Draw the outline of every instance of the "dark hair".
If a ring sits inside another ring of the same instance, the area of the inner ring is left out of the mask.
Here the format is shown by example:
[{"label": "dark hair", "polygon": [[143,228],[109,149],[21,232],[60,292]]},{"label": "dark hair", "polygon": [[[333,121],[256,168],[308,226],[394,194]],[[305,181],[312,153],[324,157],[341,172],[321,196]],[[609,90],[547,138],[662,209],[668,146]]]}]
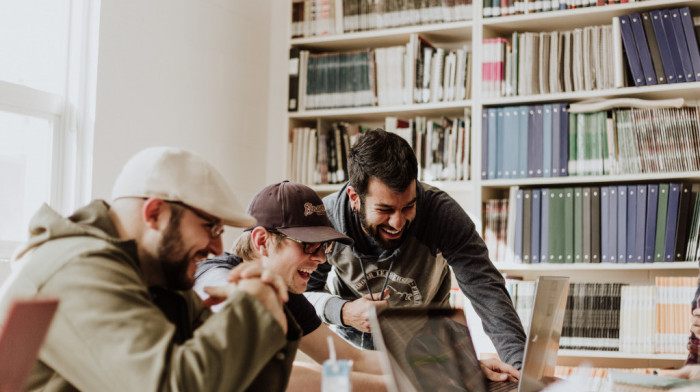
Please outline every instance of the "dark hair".
[{"label": "dark hair", "polygon": [[381,127],[360,136],[358,140],[352,147],[348,156],[349,176],[349,184],[354,188],[356,193],[362,198],[366,197],[370,178],[374,176],[394,192],[404,192],[412,182],[417,179],[417,160],[413,150],[406,140],[396,134],[384,131]]}]

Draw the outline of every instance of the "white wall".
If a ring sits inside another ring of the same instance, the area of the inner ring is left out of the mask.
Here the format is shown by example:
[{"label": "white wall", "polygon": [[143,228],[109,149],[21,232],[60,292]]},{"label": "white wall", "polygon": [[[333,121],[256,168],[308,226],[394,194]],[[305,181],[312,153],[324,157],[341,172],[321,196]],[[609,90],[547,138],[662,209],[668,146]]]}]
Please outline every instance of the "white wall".
[{"label": "white wall", "polygon": [[[183,147],[204,156],[221,170],[243,205],[247,205],[255,192],[267,184],[268,169],[267,135],[269,125],[270,113],[271,92],[286,94],[286,85],[270,86],[271,43],[280,39],[271,35],[272,30],[280,31],[280,21],[274,21],[287,13],[273,10],[273,0],[102,0],[101,8],[92,189],[92,198],[109,198],[112,185],[123,163],[138,150],[153,145],[169,145]],[[229,230],[224,239],[226,249],[238,232]]]}]

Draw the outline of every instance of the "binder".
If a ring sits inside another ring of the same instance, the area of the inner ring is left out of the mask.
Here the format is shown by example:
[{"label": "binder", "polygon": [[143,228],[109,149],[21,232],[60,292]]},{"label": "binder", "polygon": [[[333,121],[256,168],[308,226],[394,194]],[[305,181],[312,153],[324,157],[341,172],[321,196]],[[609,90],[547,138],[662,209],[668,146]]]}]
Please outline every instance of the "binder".
[{"label": "binder", "polygon": [[636,218],[635,235],[636,239],[634,253],[634,262],[639,263],[644,263],[646,218],[647,204],[647,185],[641,184],[637,185],[636,200],[637,205],[636,212]]},{"label": "binder", "polygon": [[680,196],[680,184],[676,183],[670,183],[668,197],[668,210],[666,220],[665,240],[664,249],[664,260],[662,261],[669,262],[674,261],[675,257],[675,250],[676,228],[678,220],[678,215]]},{"label": "binder", "polygon": [[641,15],[643,27],[650,53],[654,70],[658,84],[665,84],[667,83],[660,51],[652,24],[649,12],[642,12]]},{"label": "binder", "polygon": [[635,42],[645,80],[646,85],[654,85],[658,84],[655,71],[653,65],[650,51],[645,33],[641,16],[636,13],[629,14],[629,19],[634,37]]},{"label": "binder", "polygon": [[289,79],[288,94],[288,112],[296,112],[299,108],[298,102],[299,90],[299,75],[300,49],[297,47],[292,47],[289,52],[289,62],[288,75]]},{"label": "binder", "polygon": [[684,68],[679,50],[679,46],[674,29],[672,20],[669,9],[660,10],[660,16],[664,29],[669,48],[675,67],[675,74],[677,83],[686,82]]},{"label": "binder", "polygon": [[583,187],[582,192],[582,263],[591,263],[591,219],[591,187]]},{"label": "binder", "polygon": [[507,108],[499,107],[499,108],[492,109],[496,111],[495,122],[495,133],[496,137],[495,140],[496,162],[495,178],[505,178],[504,171],[506,158],[505,149],[506,145],[504,141],[504,134],[505,130],[504,123],[504,113]]},{"label": "binder", "polygon": [[489,109],[484,108],[482,111],[482,124],[481,147],[481,179],[488,179],[488,172],[489,154],[488,156],[489,148],[489,128],[488,113]]},{"label": "binder", "polygon": [[549,242],[549,233],[550,229],[549,224],[549,210],[550,200],[549,189],[545,188],[541,190],[541,196],[540,200],[541,206],[541,219],[540,251],[540,257],[539,259],[542,264],[550,261]]},{"label": "binder", "polygon": [[552,147],[553,143],[552,131],[553,133],[552,120],[552,104],[543,104],[543,116],[542,120],[543,128],[543,162],[542,177],[552,177],[552,158],[553,151]]},{"label": "binder", "polygon": [[560,157],[559,155],[560,163],[559,161],[560,169],[560,176],[568,176],[569,171],[568,170],[569,152],[568,148],[569,142],[569,118],[568,105],[569,104],[565,103],[560,104],[560,113],[561,111],[560,119],[561,123],[560,124]]},{"label": "binder", "polygon": [[692,209],[695,204],[695,200],[696,194],[691,191],[692,189],[691,185],[685,184],[681,184],[678,218],[676,229],[676,235],[675,248],[674,252],[676,261],[685,261],[687,248],[688,237],[692,220]]},{"label": "binder", "polygon": [[531,228],[532,204],[531,200],[532,190],[528,189],[523,191],[523,222],[522,229],[523,233],[522,240],[522,251],[523,263],[530,264],[531,246],[531,241],[532,233]]},{"label": "binder", "polygon": [[610,197],[609,192],[611,187],[605,186],[600,188],[600,212],[601,210],[600,219],[600,261],[604,263],[610,262],[610,240],[608,218],[610,214],[610,205],[609,201]]},{"label": "binder", "polygon": [[624,184],[617,187],[617,254],[616,259],[617,263],[625,263],[627,259],[627,192],[627,188]]},{"label": "binder", "polygon": [[697,37],[694,28],[693,18],[688,7],[683,7],[679,9],[680,17],[683,27],[693,69],[696,81],[700,81],[700,51],[698,44]]},{"label": "binder", "polygon": [[523,263],[523,195],[523,189],[518,189],[516,196],[515,230],[514,251],[515,263]]},{"label": "binder", "polygon": [[664,71],[666,77],[667,83],[677,83],[679,82],[676,75],[676,67],[669,42],[666,37],[666,33],[660,10],[657,10],[649,12],[652,25],[660,53]]},{"label": "binder", "polygon": [[627,218],[626,227],[627,225],[626,234],[626,253],[627,257],[625,261],[627,263],[635,262],[636,236],[637,220],[636,222],[637,212],[637,202],[636,185],[627,186]]},{"label": "binder", "polygon": [[490,108],[488,111],[488,141],[489,139],[488,148],[488,179],[497,179],[496,173],[498,162],[498,153],[497,132],[498,122],[497,118],[498,108]]},{"label": "binder", "polygon": [[658,190],[658,201],[657,212],[656,227],[654,251],[654,261],[659,262],[664,261],[664,251],[666,228],[666,223],[668,211],[669,191],[669,183],[660,183]]},{"label": "binder", "polygon": [[519,122],[518,126],[519,136],[519,140],[518,171],[518,178],[528,178],[528,159],[529,137],[528,133],[529,115],[528,106],[522,105],[524,106],[518,106],[519,116]]},{"label": "binder", "polygon": [[541,189],[533,189],[531,193],[531,202],[532,206],[531,209],[531,236],[530,263],[540,263],[540,247],[541,225]]},{"label": "binder", "polygon": [[574,246],[573,242],[574,214],[573,188],[563,188],[564,198],[564,231],[563,229],[564,237],[564,245],[565,263],[573,263],[573,258]]},{"label": "binder", "polygon": [[503,132],[509,136],[505,137],[504,148],[504,178],[516,178],[518,175],[518,168],[519,152],[521,144],[519,138],[519,131],[518,127],[519,119],[519,111],[517,107],[504,107],[504,115]]},{"label": "binder", "polygon": [[581,263],[583,260],[583,197],[583,191],[581,187],[575,187],[573,194],[574,211],[573,228],[573,263]]},{"label": "binder", "polygon": [[653,262],[655,257],[654,253],[655,243],[656,227],[658,203],[658,198],[659,184],[649,184],[647,190],[647,206],[646,217],[645,240],[645,244],[644,259],[645,263]]},{"label": "binder", "polygon": [[593,263],[601,263],[601,218],[601,187],[591,187],[591,261]]},{"label": "binder", "polygon": [[560,177],[560,162],[561,134],[560,130],[561,126],[561,108],[559,103],[553,103],[551,110],[552,115],[551,122],[551,160],[551,177]]},{"label": "binder", "polygon": [[646,85],[646,79],[643,72],[630,21],[630,17],[626,15],[619,16],[622,39],[626,55],[635,86],[642,86]]},{"label": "binder", "polygon": [[529,106],[528,125],[528,177],[542,177],[543,163],[543,105],[535,105]]},{"label": "binder", "polygon": [[690,53],[685,34],[684,28],[681,19],[681,12],[677,9],[669,10],[671,22],[676,40],[676,44],[681,61],[682,68],[686,82],[691,82],[696,80],[693,65],[691,61]]},{"label": "binder", "polygon": [[549,226],[548,240],[549,250],[548,250],[550,262],[557,263],[561,263],[565,262],[564,225],[564,192],[562,188],[549,188],[549,204],[548,208]]}]

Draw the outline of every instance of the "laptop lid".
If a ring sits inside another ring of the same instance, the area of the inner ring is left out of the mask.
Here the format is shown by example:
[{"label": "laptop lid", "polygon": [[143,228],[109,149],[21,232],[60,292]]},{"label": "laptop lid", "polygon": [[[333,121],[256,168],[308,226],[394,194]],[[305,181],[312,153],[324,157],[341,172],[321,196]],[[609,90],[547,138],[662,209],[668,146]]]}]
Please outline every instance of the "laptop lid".
[{"label": "laptop lid", "polygon": [[377,309],[373,308],[370,312],[370,320],[375,346],[379,352],[383,371],[389,376],[388,389],[392,392],[417,391],[434,392],[439,385],[439,390],[474,392],[486,391],[486,382],[479,364],[466,323],[464,312],[460,309],[420,307],[405,307]]},{"label": "laptop lid", "polygon": [[35,363],[40,348],[46,336],[58,305],[58,299],[35,299],[14,300],[10,305],[7,315],[0,325],[0,392],[9,392],[22,391],[31,370]]},{"label": "laptop lid", "polygon": [[569,285],[569,277],[541,276],[537,278],[532,316],[527,338],[519,385],[519,392],[525,392],[538,391],[545,387],[547,383],[554,379],[556,365],[560,339],[566,308]]}]

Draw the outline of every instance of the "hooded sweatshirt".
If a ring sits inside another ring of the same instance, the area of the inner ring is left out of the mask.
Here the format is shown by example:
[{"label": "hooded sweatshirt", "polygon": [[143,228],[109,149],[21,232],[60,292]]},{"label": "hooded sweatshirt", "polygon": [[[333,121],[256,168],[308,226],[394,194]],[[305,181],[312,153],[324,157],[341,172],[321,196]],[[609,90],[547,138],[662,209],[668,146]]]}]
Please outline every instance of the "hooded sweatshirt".
[{"label": "hooded sweatshirt", "polygon": [[455,200],[439,189],[417,182],[416,216],[404,233],[401,245],[393,250],[383,250],[362,229],[357,212],[353,212],[347,192],[347,183],[340,191],[323,198],[330,221],[336,229],[354,239],[354,246],[336,245],[326,264],[322,264],[313,274],[305,294],[325,322],[335,325],[335,330],[355,345],[366,348],[373,348],[371,335],[342,324],[342,305],[370,293],[381,293],[384,285],[390,289],[389,306],[403,306],[448,305],[451,286],[450,266],[461,290],[467,297],[482,320],[485,331],[491,338],[501,359],[517,368],[521,366],[525,343],[525,333],[505,286],[504,279],[489,259],[485,243],[477,233],[473,222]]},{"label": "hooded sweatshirt", "polygon": [[[107,202],[97,200],[65,219],[47,205],[42,206],[30,222],[30,240],[18,252],[13,261],[13,272],[0,289],[0,312],[7,308],[13,298],[37,295],[59,298],[60,304],[27,385],[28,390],[60,391],[69,390],[98,391],[210,391],[285,390],[300,334],[300,330],[288,313],[288,332],[286,336],[274,318],[258,300],[244,292],[238,292],[227,299],[221,311],[214,315],[202,305],[197,295],[191,290],[176,292],[161,288],[152,288],[157,295],[150,294],[141,269],[135,240],[121,241],[110,217]],[[178,304],[177,308],[161,309],[156,304]]]}]

